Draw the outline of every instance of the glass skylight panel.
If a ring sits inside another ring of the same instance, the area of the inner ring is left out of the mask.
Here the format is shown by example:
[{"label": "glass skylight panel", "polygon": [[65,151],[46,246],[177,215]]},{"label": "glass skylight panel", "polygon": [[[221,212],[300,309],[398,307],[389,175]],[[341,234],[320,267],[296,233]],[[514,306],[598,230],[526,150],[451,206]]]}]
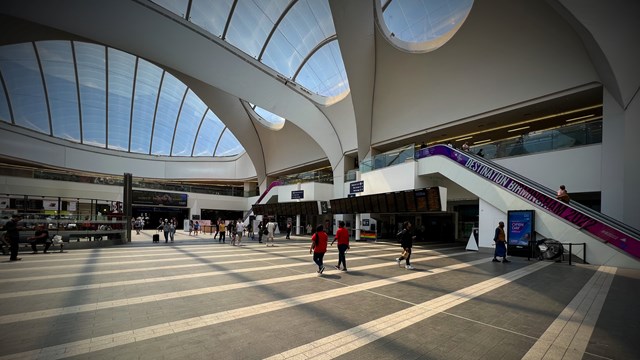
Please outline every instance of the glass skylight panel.
[{"label": "glass skylight panel", "polygon": [[292,77],[302,61],[316,46],[327,38],[335,34],[328,3],[324,1],[313,0],[315,1],[298,1],[285,16],[267,45],[262,62],[284,75],[290,78]]},{"label": "glass skylight panel", "polygon": [[0,120],[9,123],[11,123],[11,114],[7,100],[6,95],[6,93],[3,86],[2,87],[0,83]]},{"label": "glass skylight panel", "polygon": [[193,156],[212,156],[216,145],[221,135],[225,128],[224,124],[221,121],[211,110],[208,110],[198,132],[193,152]]},{"label": "glass skylight panel", "polygon": [[193,146],[199,126],[207,107],[191,90],[189,90],[186,97],[180,113],[176,127],[175,136],[171,153],[172,156],[191,156]]},{"label": "glass skylight panel", "polygon": [[281,126],[285,121],[285,119],[275,114],[255,105],[251,104],[252,107],[256,114],[257,114],[263,119],[271,124]]},{"label": "glass skylight panel", "polygon": [[171,148],[177,120],[181,104],[185,95],[186,87],[182,82],[169,73],[165,72],[161,87],[160,97],[159,97],[154,127],[151,154],[156,155],[165,155],[167,156],[171,154]]},{"label": "glass skylight panel", "polygon": [[184,18],[186,14],[189,0],[151,0],[155,3],[180,16],[180,17]]},{"label": "glass skylight panel", "polygon": [[233,134],[227,128],[222,135],[218,144],[216,148],[214,156],[232,156],[237,154],[241,152],[243,148],[242,147],[239,142]]},{"label": "glass skylight panel", "polygon": [[17,125],[46,134],[50,134],[48,110],[46,104],[44,91],[40,69],[36,60],[34,48],[32,43],[24,43],[22,44],[8,45],[0,47],[0,67],[6,86],[13,112],[14,122]]},{"label": "glass skylight panel", "polygon": [[[159,155],[192,156],[192,151],[198,156],[212,156],[225,126],[196,94],[174,76],[145,60],[119,50],[95,44],[55,40],[0,46],[0,69],[5,85],[0,87],[0,120],[52,136],[93,146],[137,153]],[[225,156],[236,155],[244,150],[233,136],[228,134],[222,148]],[[209,113],[203,121],[204,112]],[[228,151],[238,151],[232,155]],[[153,152],[151,141],[153,136]]]},{"label": "glass skylight panel", "polygon": [[231,8],[233,0],[193,0],[189,19],[188,20],[206,30],[212,34],[219,37],[222,36]]},{"label": "glass skylight panel", "polygon": [[237,4],[231,20],[228,32],[225,40],[251,56],[257,58],[266,40],[268,35],[272,30],[275,23],[285,9],[289,2],[288,0],[239,0]]},{"label": "glass skylight panel", "polygon": [[106,78],[105,55],[105,47],[98,45],[86,43],[75,43],[81,110],[82,124],[82,143],[101,147],[105,147],[106,143]]},{"label": "glass skylight panel", "polygon": [[137,71],[133,109],[130,151],[137,153],[150,154],[150,149],[151,133],[152,127],[160,84],[163,71],[159,68],[143,59],[139,59]]},{"label": "glass skylight panel", "polygon": [[311,91],[324,96],[330,97],[342,94],[349,89],[349,85],[340,50],[337,41],[331,41],[325,45],[315,53],[303,67],[298,75],[294,80]]},{"label": "glass skylight panel", "polygon": [[128,151],[131,119],[131,112],[136,59],[134,56],[112,48],[108,48],[108,82],[109,86],[108,91],[108,148],[123,151]]},{"label": "glass skylight panel", "polygon": [[[465,19],[468,14],[473,3],[473,0],[391,0],[383,14],[384,21],[388,29],[393,33],[395,37],[403,41],[414,43],[429,42],[440,38],[456,27],[459,23]],[[381,0],[382,6],[387,0]]]},{"label": "glass skylight panel", "polygon": [[80,124],[77,87],[71,42],[67,41],[44,41],[35,43],[43,71],[47,91],[51,116],[52,128],[53,136],[76,142],[80,142]]}]

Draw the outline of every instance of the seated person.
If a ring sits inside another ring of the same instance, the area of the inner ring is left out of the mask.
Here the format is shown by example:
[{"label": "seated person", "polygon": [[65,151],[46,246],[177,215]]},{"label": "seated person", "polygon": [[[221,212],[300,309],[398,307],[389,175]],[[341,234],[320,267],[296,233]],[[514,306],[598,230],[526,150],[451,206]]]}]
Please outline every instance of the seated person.
[{"label": "seated person", "polygon": [[32,249],[34,254],[37,254],[37,249],[36,244],[40,243],[45,244],[44,253],[47,253],[47,251],[51,245],[51,242],[49,238],[49,233],[43,224],[39,224],[36,229],[34,236],[27,239],[31,244]]}]

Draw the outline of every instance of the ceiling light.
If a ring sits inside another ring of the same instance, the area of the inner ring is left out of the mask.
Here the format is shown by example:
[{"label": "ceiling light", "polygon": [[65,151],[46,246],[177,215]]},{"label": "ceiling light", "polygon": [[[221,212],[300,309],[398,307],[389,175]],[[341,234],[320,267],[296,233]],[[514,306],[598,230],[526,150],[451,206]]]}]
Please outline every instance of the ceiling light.
[{"label": "ceiling light", "polygon": [[466,140],[473,138],[473,136],[468,136],[466,137],[460,138],[455,140],[456,142]]},{"label": "ceiling light", "polygon": [[474,146],[475,145],[486,143],[491,141],[491,139],[485,139],[487,140],[483,140],[474,142]]},{"label": "ceiling light", "polygon": [[525,127],[521,127],[507,130],[507,132],[513,132],[526,129],[530,128],[530,126],[523,126]]},{"label": "ceiling light", "polygon": [[567,122],[570,122],[585,119],[594,116],[594,114],[590,114],[588,115],[572,118],[565,121]]}]

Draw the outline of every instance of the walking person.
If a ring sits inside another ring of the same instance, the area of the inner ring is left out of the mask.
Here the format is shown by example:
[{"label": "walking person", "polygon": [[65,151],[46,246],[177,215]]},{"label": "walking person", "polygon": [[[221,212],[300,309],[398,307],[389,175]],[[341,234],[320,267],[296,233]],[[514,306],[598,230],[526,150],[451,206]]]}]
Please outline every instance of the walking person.
[{"label": "walking person", "polygon": [[19,249],[19,231],[18,222],[22,220],[22,216],[17,214],[13,214],[10,220],[6,223],[4,228],[6,237],[9,242],[10,246],[10,261],[18,261],[22,259],[17,257]]},{"label": "walking person", "polygon": [[194,227],[193,228],[194,232],[194,236],[198,236],[199,231],[200,227],[199,221],[195,221]]},{"label": "walking person", "polygon": [[415,238],[413,234],[412,227],[411,223],[408,221],[403,222],[403,228],[398,235],[401,241],[401,246],[403,251],[400,257],[396,259],[397,264],[400,266],[402,260],[405,260],[405,267],[408,271],[414,269],[410,262],[410,260],[412,249],[412,243]]},{"label": "walking person", "polygon": [[311,238],[312,242],[309,251],[310,255],[313,251],[313,260],[319,268],[317,272],[320,276],[325,269],[323,262],[323,258],[326,252],[327,248],[328,236],[326,232],[324,232],[322,224],[317,226],[315,234]]},{"label": "walking person", "polygon": [[175,235],[176,229],[176,221],[172,219],[169,226],[169,233],[170,241],[173,242],[174,242]]},{"label": "walking person", "polygon": [[[334,266],[338,270],[347,271],[346,258],[345,252],[350,249],[349,242],[349,235],[348,231],[345,226],[345,222],[341,220],[338,225],[339,227],[337,231],[334,239],[331,243],[332,247],[335,241],[339,242],[338,243],[338,252],[339,250],[338,265]],[[340,268],[342,264],[342,269]]]},{"label": "walking person", "polygon": [[269,241],[271,241],[271,246],[275,246],[274,241],[274,234],[276,226],[275,222],[271,219],[269,219],[269,221],[267,224],[267,238],[266,243],[268,247],[269,245]]},{"label": "walking person", "polygon": [[215,240],[219,233],[219,228],[220,218],[218,218],[215,223],[216,229],[215,227],[215,232],[213,236],[213,240]]},{"label": "walking person", "polygon": [[264,233],[265,229],[265,227],[262,220],[261,219],[258,225],[258,239],[259,243],[262,243],[262,237]]},{"label": "walking person", "polygon": [[507,263],[511,262],[507,259],[506,250],[507,252],[506,243],[506,237],[504,229],[504,222],[500,221],[497,228],[496,227],[494,237],[495,247],[496,245],[494,255],[493,262],[499,262],[498,257],[502,257],[502,262]]},{"label": "walking person", "polygon": [[237,240],[236,242],[237,246],[241,246],[241,242],[243,237],[244,231],[244,224],[242,221],[242,219],[238,219],[238,220],[236,223],[236,227],[235,231],[237,236]]},{"label": "walking person", "polygon": [[168,219],[165,219],[163,224],[162,226],[163,234],[164,232],[165,243],[167,243],[169,239],[170,227],[170,225]]},{"label": "walking person", "polygon": [[219,243],[225,243],[225,236],[226,230],[225,225],[225,221],[221,219],[219,222],[218,226],[219,236]]},{"label": "walking person", "polygon": [[228,224],[227,229],[228,229],[230,238],[231,238],[230,245],[235,246],[236,244],[236,222],[234,221],[232,221]]},{"label": "walking person", "polygon": [[287,222],[286,229],[286,239],[290,239],[290,235],[292,230],[292,224],[291,222]]}]

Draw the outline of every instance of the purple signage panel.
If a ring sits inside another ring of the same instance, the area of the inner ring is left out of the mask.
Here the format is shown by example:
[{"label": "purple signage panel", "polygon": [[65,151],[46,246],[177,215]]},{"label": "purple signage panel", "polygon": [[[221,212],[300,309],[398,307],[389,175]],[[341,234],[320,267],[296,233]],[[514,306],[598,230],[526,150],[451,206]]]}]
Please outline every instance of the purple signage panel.
[{"label": "purple signage panel", "polygon": [[444,145],[438,145],[419,150],[416,158],[440,155],[445,156],[508,191],[548,211],[588,232],[604,242],[615,246],[636,258],[640,258],[640,239],[636,239],[589,216],[580,212],[555,198],[539,192],[499,171],[471,158],[463,153]]}]

